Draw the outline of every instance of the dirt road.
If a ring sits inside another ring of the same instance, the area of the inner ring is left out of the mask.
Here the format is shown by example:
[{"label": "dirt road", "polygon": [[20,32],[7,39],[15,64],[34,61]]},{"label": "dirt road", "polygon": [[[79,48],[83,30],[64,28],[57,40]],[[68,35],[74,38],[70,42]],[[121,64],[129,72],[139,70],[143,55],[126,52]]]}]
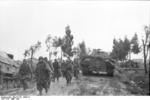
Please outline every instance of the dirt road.
[{"label": "dirt road", "polygon": [[[131,95],[126,89],[125,85],[113,77],[104,77],[86,76],[82,76],[79,80],[73,79],[72,83],[70,85],[66,85],[66,80],[64,78],[60,78],[59,82],[52,83],[48,93],[46,94],[44,90],[43,91],[43,95],[47,96],[54,95],[52,96],[57,96],[62,95],[60,96],[75,95]],[[34,87],[24,91],[22,89],[18,89],[10,92],[4,95],[21,95],[34,96],[38,95],[38,91],[36,89],[35,85],[33,84]]]}]

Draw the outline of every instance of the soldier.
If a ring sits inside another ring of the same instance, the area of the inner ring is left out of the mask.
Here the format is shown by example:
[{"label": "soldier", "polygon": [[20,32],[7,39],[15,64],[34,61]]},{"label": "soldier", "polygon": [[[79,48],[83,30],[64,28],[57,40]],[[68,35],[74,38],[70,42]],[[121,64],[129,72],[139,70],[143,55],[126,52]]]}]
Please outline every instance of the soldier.
[{"label": "soldier", "polygon": [[48,66],[50,70],[50,74],[48,82],[48,88],[50,88],[51,80],[53,75],[53,71],[52,68],[47,59],[47,56],[46,58],[45,56],[44,61],[46,64],[46,66]]},{"label": "soldier", "polygon": [[44,59],[44,60],[46,64],[48,64],[49,67],[52,74],[54,71],[54,69],[50,61],[49,62],[46,56]]},{"label": "soldier", "polygon": [[70,60],[67,60],[66,65],[67,63],[65,71],[65,75],[67,83],[67,84],[71,83],[73,71],[73,66]]},{"label": "soldier", "polygon": [[77,62],[74,62],[74,69],[73,67],[74,72],[74,76],[77,80],[79,77],[79,67]]},{"label": "soldier", "polygon": [[23,63],[20,67],[19,72],[19,77],[24,90],[26,90],[28,88],[27,81],[27,80],[31,79],[32,72],[30,67],[26,60],[24,58]]},{"label": "soldier", "polygon": [[39,63],[38,61],[37,66],[35,70],[35,74],[37,85],[37,90],[39,90],[40,95],[42,95],[42,91],[44,87],[46,94],[48,91],[49,86],[50,72],[51,72],[49,67],[47,65],[42,57],[39,57]]},{"label": "soldier", "polygon": [[54,69],[52,61],[48,61],[50,67],[52,71],[51,78],[54,83]]},{"label": "soldier", "polygon": [[63,59],[61,66],[61,68],[62,76],[65,77],[65,69],[66,63]]},{"label": "soldier", "polygon": [[113,76],[114,68],[115,68],[112,61],[108,59],[108,60],[105,61],[107,67],[106,71],[107,70],[109,76]]},{"label": "soldier", "polygon": [[54,70],[53,65],[51,61],[48,61],[50,67],[52,71],[53,74],[54,72]]},{"label": "soldier", "polygon": [[59,64],[57,60],[55,59],[53,64],[54,70],[54,82],[56,77],[57,79],[58,82],[60,75],[61,77],[61,69]]},{"label": "soldier", "polygon": [[48,58],[46,57],[44,58],[45,62],[50,69],[50,73],[49,82],[49,88],[51,83],[51,82],[53,78],[54,73],[54,69],[52,63],[46,59]]}]

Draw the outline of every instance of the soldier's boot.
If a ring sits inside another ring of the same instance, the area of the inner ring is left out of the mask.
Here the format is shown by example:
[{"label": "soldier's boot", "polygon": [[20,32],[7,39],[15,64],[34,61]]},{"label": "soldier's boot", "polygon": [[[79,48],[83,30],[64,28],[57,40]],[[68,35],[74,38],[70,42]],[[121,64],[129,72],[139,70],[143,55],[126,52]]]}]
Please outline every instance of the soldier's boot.
[{"label": "soldier's boot", "polygon": [[51,82],[50,80],[48,84],[48,90],[50,88]]},{"label": "soldier's boot", "polygon": [[55,81],[55,77],[53,73],[52,80],[54,83]]},{"label": "soldier's boot", "polygon": [[25,83],[25,89],[26,89],[30,88],[28,86],[27,80]]},{"label": "soldier's boot", "polygon": [[75,79],[78,79],[77,73],[75,76]]},{"label": "soldier's boot", "polygon": [[55,76],[53,79],[53,82],[55,82]]},{"label": "soldier's boot", "polygon": [[69,84],[70,83],[71,84],[72,77],[70,76]]},{"label": "soldier's boot", "polygon": [[57,76],[57,83],[59,80],[59,76]]},{"label": "soldier's boot", "polygon": [[67,86],[69,84],[69,80],[67,80]]},{"label": "soldier's boot", "polygon": [[66,76],[67,86],[69,84],[69,80],[68,76]]},{"label": "soldier's boot", "polygon": [[53,78],[53,82],[55,82],[55,75]]},{"label": "soldier's boot", "polygon": [[48,88],[45,89],[46,95],[48,92]]},{"label": "soldier's boot", "polygon": [[71,80],[72,78],[70,74],[68,77],[68,84],[71,84]]},{"label": "soldier's boot", "polygon": [[77,80],[79,77],[79,73],[77,71],[76,78]]},{"label": "soldier's boot", "polygon": [[49,83],[48,81],[48,85],[47,88],[49,89],[50,88]]},{"label": "soldier's boot", "polygon": [[75,71],[74,77],[77,79],[77,73]]},{"label": "soldier's boot", "polygon": [[23,89],[25,92],[26,88],[26,84],[23,80]]},{"label": "soldier's boot", "polygon": [[40,91],[39,95],[41,96],[42,95],[42,91]]},{"label": "soldier's boot", "polygon": [[41,97],[42,93],[42,90],[43,89],[39,90],[39,94]]},{"label": "soldier's boot", "polygon": [[46,95],[48,92],[48,84],[45,84],[44,88],[45,90]]},{"label": "soldier's boot", "polygon": [[23,84],[23,89],[25,92],[26,89],[24,85]]}]

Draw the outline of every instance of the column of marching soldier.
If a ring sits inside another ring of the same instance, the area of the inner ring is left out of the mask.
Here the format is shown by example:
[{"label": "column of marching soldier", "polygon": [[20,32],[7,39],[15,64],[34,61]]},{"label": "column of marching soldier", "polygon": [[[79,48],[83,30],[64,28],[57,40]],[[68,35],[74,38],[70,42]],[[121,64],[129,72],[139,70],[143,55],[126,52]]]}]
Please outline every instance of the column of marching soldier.
[{"label": "column of marching soldier", "polygon": [[36,66],[36,68],[34,72],[32,72],[31,68],[25,59],[24,58],[23,63],[20,67],[19,74],[18,73],[19,77],[20,80],[21,84],[21,85],[25,91],[28,88],[27,81],[31,81],[35,79],[36,85],[37,90],[39,91],[39,95],[42,95],[42,91],[44,88],[46,93],[47,93],[50,87],[52,81],[55,82],[55,80],[59,81],[59,77],[62,76],[66,79],[67,84],[70,84],[73,76],[76,78],[78,78],[79,74],[79,68],[78,63],[74,62],[70,60],[62,61],[61,64],[55,59],[53,63],[51,62],[53,61],[48,61],[46,57],[45,58],[41,57],[39,57],[38,62]]}]

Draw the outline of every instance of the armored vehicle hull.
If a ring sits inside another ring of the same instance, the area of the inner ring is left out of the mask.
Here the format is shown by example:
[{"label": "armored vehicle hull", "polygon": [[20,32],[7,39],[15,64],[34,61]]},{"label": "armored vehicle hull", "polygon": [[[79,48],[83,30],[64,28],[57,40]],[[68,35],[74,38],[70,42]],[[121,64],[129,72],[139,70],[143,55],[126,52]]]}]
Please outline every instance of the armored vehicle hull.
[{"label": "armored vehicle hull", "polygon": [[80,63],[83,75],[90,74],[102,74],[106,75],[113,76],[114,70],[114,66],[108,59],[104,59],[100,57],[87,56],[83,58],[82,58]]}]

